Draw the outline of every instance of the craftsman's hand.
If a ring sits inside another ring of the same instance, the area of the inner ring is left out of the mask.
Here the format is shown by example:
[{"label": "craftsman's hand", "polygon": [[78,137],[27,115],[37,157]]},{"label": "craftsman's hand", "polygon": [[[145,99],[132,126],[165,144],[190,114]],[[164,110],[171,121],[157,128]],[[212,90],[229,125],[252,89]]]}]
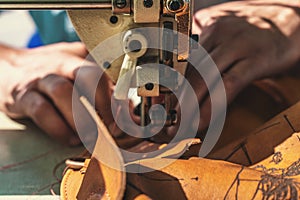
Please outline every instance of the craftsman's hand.
[{"label": "craftsman's hand", "polygon": [[[61,43],[59,44],[51,45],[28,50],[18,50],[2,46],[0,49],[0,74],[1,78],[0,89],[0,109],[5,112],[12,118],[20,118],[29,117],[42,129],[54,138],[64,143],[75,145],[80,143],[73,118],[72,108],[72,94],[77,95],[76,88],[73,94],[73,82],[79,67],[83,64],[88,64],[84,62],[87,52],[83,44],[79,43]],[[108,91],[109,83],[105,75],[101,80],[105,84],[99,84],[97,95],[97,106],[104,107],[111,100]],[[85,67],[78,80],[85,79],[79,89],[86,92],[89,82],[100,68],[93,66],[92,62],[90,67]],[[78,105],[78,110],[82,116],[82,121],[79,125],[85,125],[89,128],[91,120],[86,123],[84,121],[90,119],[85,110],[79,102],[79,96],[77,101],[73,102]],[[108,117],[109,122],[109,114],[105,115],[105,109],[102,114]]]},{"label": "craftsman's hand", "polygon": [[[264,1],[255,0],[257,1],[241,1],[222,4],[206,9],[198,11],[194,17],[193,29],[194,33],[200,35],[200,43],[210,55],[221,73],[224,83],[226,91],[228,103],[232,102],[239,92],[253,81],[281,73],[291,68],[299,62],[300,50],[300,8],[293,5],[293,1],[274,0]],[[198,97],[201,113],[200,130],[206,129],[210,121],[211,107],[207,89],[203,80],[196,70],[191,67],[186,71],[186,77],[190,82],[194,89]],[[208,58],[204,58],[200,61],[199,66],[206,64]],[[176,134],[176,127],[168,131],[170,135]],[[213,80],[214,83],[219,80]]]}]

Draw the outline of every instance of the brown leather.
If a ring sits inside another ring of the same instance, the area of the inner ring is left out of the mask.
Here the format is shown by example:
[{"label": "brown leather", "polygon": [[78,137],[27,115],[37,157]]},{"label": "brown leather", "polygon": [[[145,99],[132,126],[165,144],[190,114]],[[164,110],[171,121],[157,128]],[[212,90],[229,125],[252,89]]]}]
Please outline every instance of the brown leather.
[{"label": "brown leather", "polygon": [[81,185],[82,185],[79,190],[77,195],[77,199],[100,199],[94,197],[101,196],[107,196],[106,186],[101,167],[97,159],[93,158],[90,161]]},{"label": "brown leather", "polygon": [[257,128],[261,126],[279,113],[296,103],[295,99],[299,97],[289,97],[292,96],[296,96],[296,94],[287,95],[279,84],[274,83],[269,80],[263,82],[261,81],[254,84],[245,89],[236,99],[228,108],[224,127],[220,138],[216,146],[218,148],[225,146],[235,141],[248,136],[250,134]]},{"label": "brown leather", "polygon": [[71,200],[76,199],[76,197],[81,186],[84,175],[86,171],[87,167],[89,163],[89,160],[87,159],[84,164],[84,168],[83,166],[80,170],[70,169],[72,168],[67,169],[64,175],[61,183],[60,192],[61,200]]},{"label": "brown leather", "polygon": [[[270,194],[271,196],[279,195],[283,193],[287,193],[286,199],[299,199],[299,189],[296,183],[300,181],[300,165],[299,154],[300,144],[299,140],[300,134],[296,132],[293,136],[286,140],[283,144],[278,146],[278,150],[282,150],[283,160],[278,163],[273,162],[274,154],[257,165],[250,168],[228,162],[197,158],[192,158],[188,160],[177,160],[170,165],[162,169],[147,173],[139,174],[133,174],[127,173],[127,184],[124,199],[204,199],[237,199],[263,199],[267,197],[263,192],[262,186],[272,185],[273,189],[279,190]],[[154,164],[168,160],[165,158],[154,158],[156,159],[145,160],[138,163],[142,167],[152,168]],[[68,179],[72,179],[71,183],[78,183],[82,181],[82,177],[78,176],[79,171],[75,171]],[[89,169],[93,170],[93,174],[85,176],[94,176],[100,172],[89,165]],[[298,191],[298,195],[289,193],[290,188],[294,189]],[[88,195],[100,199],[99,193],[93,193]],[[279,183],[285,184],[289,184],[285,187],[280,187]],[[93,180],[89,180],[89,184],[96,184]],[[75,190],[69,190],[72,192],[76,195]],[[66,185],[70,189],[71,185]],[[282,170],[284,168],[285,175]],[[84,198],[87,199],[94,199],[92,198]],[[291,151],[293,156],[290,155]]]},{"label": "brown leather", "polygon": [[[300,148],[299,133],[296,133],[276,148],[282,152],[282,159],[278,162],[274,162],[274,154],[260,163],[250,168],[228,162],[197,158],[193,158],[188,160],[178,160],[172,164],[160,170],[142,174],[127,174],[127,184],[133,185],[139,188],[140,192],[146,194],[153,199],[267,199],[268,196],[271,199],[282,195],[282,199],[300,199],[300,189],[299,185],[300,177],[300,159],[299,150]],[[165,162],[165,159],[153,159],[139,162],[140,165],[150,168],[158,162]]]},{"label": "brown leather", "polygon": [[209,155],[209,158],[214,159],[219,159],[248,166],[256,163],[266,158],[274,153],[274,148],[283,142],[288,138],[295,132],[300,131],[300,101],[298,103],[286,110],[281,113],[257,129],[252,133],[248,136],[235,141],[228,145],[222,148],[217,149]]},{"label": "brown leather", "polygon": [[[73,199],[74,195],[79,199],[105,199],[104,190],[106,184],[115,186],[117,193],[123,191],[123,199],[250,199],[275,199],[275,197],[283,199],[300,199],[300,152],[300,134],[295,132],[300,129],[300,102],[294,105],[252,132],[249,130],[263,123],[282,107],[278,106],[275,110],[276,102],[263,92],[258,95],[257,89],[253,89],[258,102],[264,102],[255,109],[248,107],[240,100],[241,104],[234,105],[238,111],[236,115],[233,108],[229,114],[230,125],[237,129],[228,129],[228,121],[225,130],[225,134],[228,138],[219,142],[213,152],[209,155],[209,159],[190,157],[196,155],[201,145],[194,145],[184,154],[183,159],[174,160],[160,156],[150,159],[140,160],[126,165],[138,165],[138,167],[156,169],[158,164],[173,161],[173,163],[161,169],[146,173],[122,174],[122,177],[126,176],[126,191],[117,188],[124,188],[122,179],[114,178],[119,176],[118,170],[111,170],[98,161],[93,161],[88,168],[85,175],[79,175],[80,171],[68,170],[63,180],[61,194],[64,199]],[[148,142],[144,142],[131,149],[138,152],[147,149],[159,149],[160,145],[152,145]],[[92,160],[95,156],[107,151],[106,149],[111,147],[102,148],[103,141],[98,139],[97,144],[99,149],[94,152]],[[112,148],[110,155],[118,162],[123,163],[116,149]],[[104,131],[106,141],[112,141],[107,129],[102,127],[98,130],[100,136]],[[243,120],[249,120],[250,127],[244,128],[240,122],[233,119],[241,119],[241,115]],[[280,95],[279,102],[291,103],[284,95]],[[106,191],[111,199],[118,199],[110,196],[113,190]],[[175,145],[175,150],[170,152],[180,152]],[[245,134],[239,135],[241,130],[245,130]],[[274,90],[271,96],[279,93]],[[81,184],[80,189],[77,184]],[[67,196],[72,198],[64,198]]]},{"label": "brown leather", "polygon": [[[276,148],[276,152],[281,151],[283,160],[274,163],[274,154],[268,158],[254,166],[250,168],[224,161],[219,161],[200,158],[191,158],[188,160],[177,160],[163,169],[141,174],[135,173],[127,173],[127,183],[124,198],[129,200],[136,199],[263,199],[269,197],[273,197],[286,194],[285,199],[298,199],[300,196],[298,184],[300,180],[300,157],[299,155],[300,143],[299,139],[300,133],[295,133]],[[165,162],[171,160],[164,158],[156,158],[139,161],[130,165],[138,165],[143,168],[154,168],[160,162]],[[73,176],[75,182],[81,181]],[[96,169],[93,174],[100,173]],[[267,190],[270,194],[264,194]],[[292,190],[299,192],[291,193]],[[287,184],[282,186],[281,184]]]}]

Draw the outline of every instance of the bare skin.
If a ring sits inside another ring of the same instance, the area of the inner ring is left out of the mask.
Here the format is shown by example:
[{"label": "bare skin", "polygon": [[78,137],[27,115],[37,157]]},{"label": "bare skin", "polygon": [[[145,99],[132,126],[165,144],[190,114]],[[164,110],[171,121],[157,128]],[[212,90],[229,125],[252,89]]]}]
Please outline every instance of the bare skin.
[{"label": "bare skin", "polygon": [[[0,109],[13,118],[30,118],[42,129],[52,137],[60,142],[75,146],[81,142],[77,134],[72,111],[72,94],[74,86],[73,82],[76,76],[76,72],[82,64],[87,64],[91,67],[85,67],[83,71],[82,75],[79,79],[84,78],[86,80],[80,88],[75,89],[85,91],[85,87],[88,87],[89,80],[94,79],[93,74],[101,69],[92,63],[84,62],[87,52],[84,45],[78,42],[75,43],[61,43],[33,49],[13,49],[6,46],[0,46],[0,61],[1,65],[0,104]],[[97,95],[97,106],[102,107],[110,103],[109,87],[111,87],[107,77],[103,76],[99,85]],[[88,119],[88,115],[81,106],[79,102],[75,102],[78,106],[82,116]],[[109,117],[104,108],[99,114]],[[74,90],[74,95],[80,95]],[[106,95],[109,98],[99,98]],[[83,123],[88,127],[88,123]]]}]

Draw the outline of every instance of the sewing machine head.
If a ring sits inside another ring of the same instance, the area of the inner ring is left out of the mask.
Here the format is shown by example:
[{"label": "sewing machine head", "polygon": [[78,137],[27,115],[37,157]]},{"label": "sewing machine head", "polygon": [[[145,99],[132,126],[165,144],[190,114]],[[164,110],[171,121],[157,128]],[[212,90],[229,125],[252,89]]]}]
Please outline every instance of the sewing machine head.
[{"label": "sewing machine head", "polygon": [[[193,0],[104,0],[82,1],[73,0],[61,2],[54,0],[46,0],[47,3],[32,0],[27,4],[22,3],[23,1],[17,0],[2,4],[1,8],[6,8],[39,9],[68,9],[69,16],[80,38],[85,44],[90,53],[96,61],[105,71],[116,84],[116,90],[114,94],[116,99],[126,99],[128,96],[128,88],[137,88],[138,95],[142,97],[141,110],[141,125],[144,126],[150,123],[157,124],[163,123],[167,126],[173,125],[176,121],[177,117],[169,96],[177,89],[181,81],[177,72],[184,74],[187,66],[187,60],[192,45],[190,40],[193,9]],[[163,105],[166,111],[163,117],[152,109],[152,113],[148,113],[151,102],[150,97],[164,96]],[[104,51],[99,52],[96,47],[116,34],[119,34],[117,39],[111,43]],[[112,52],[121,52],[122,55],[116,58],[112,58]],[[168,69],[162,66],[168,66]]]},{"label": "sewing machine head", "polygon": [[[150,123],[160,125],[163,123],[168,126],[176,123],[177,116],[172,104],[170,96],[180,83],[178,72],[184,75],[191,46],[190,38],[191,30],[193,1],[185,0],[112,0],[112,7],[107,9],[87,11],[85,10],[73,10],[69,11],[69,15],[80,37],[85,43],[98,64],[104,68],[106,72],[116,83],[116,89],[114,95],[116,99],[126,99],[128,96],[128,90],[130,87],[137,88],[138,96],[142,96],[141,111],[141,125],[144,126]],[[114,41],[112,41],[109,48],[115,51],[121,48],[124,55],[112,61],[108,61],[112,55],[104,55],[104,52],[93,51],[97,45],[115,34],[123,33]],[[164,97],[163,105],[166,111],[164,117],[161,113],[156,113],[154,108],[151,113],[148,112],[151,105],[150,97],[157,97],[160,95]],[[162,66],[169,66],[169,70]]]}]

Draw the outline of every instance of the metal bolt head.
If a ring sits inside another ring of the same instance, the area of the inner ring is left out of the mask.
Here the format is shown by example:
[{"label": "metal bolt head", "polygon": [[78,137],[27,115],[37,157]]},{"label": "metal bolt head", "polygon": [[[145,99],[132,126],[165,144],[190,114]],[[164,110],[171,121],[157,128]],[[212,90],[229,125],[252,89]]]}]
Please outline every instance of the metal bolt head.
[{"label": "metal bolt head", "polygon": [[143,1],[144,7],[149,8],[151,8],[153,5],[153,0],[145,0]]},{"label": "metal bolt head", "polygon": [[172,12],[176,12],[181,10],[184,6],[184,0],[168,0],[166,5],[168,10]]},{"label": "metal bolt head", "polygon": [[154,86],[154,84],[152,83],[147,83],[145,86],[146,90],[150,91],[153,90]]},{"label": "metal bolt head", "polygon": [[109,69],[111,66],[110,62],[106,61],[103,63],[103,68],[105,69]]},{"label": "metal bolt head", "polygon": [[121,9],[125,7],[127,3],[126,4],[126,0],[116,0],[115,3],[116,7],[120,9]]},{"label": "metal bolt head", "polygon": [[118,17],[116,16],[111,16],[110,19],[110,23],[115,24],[118,22]]}]

